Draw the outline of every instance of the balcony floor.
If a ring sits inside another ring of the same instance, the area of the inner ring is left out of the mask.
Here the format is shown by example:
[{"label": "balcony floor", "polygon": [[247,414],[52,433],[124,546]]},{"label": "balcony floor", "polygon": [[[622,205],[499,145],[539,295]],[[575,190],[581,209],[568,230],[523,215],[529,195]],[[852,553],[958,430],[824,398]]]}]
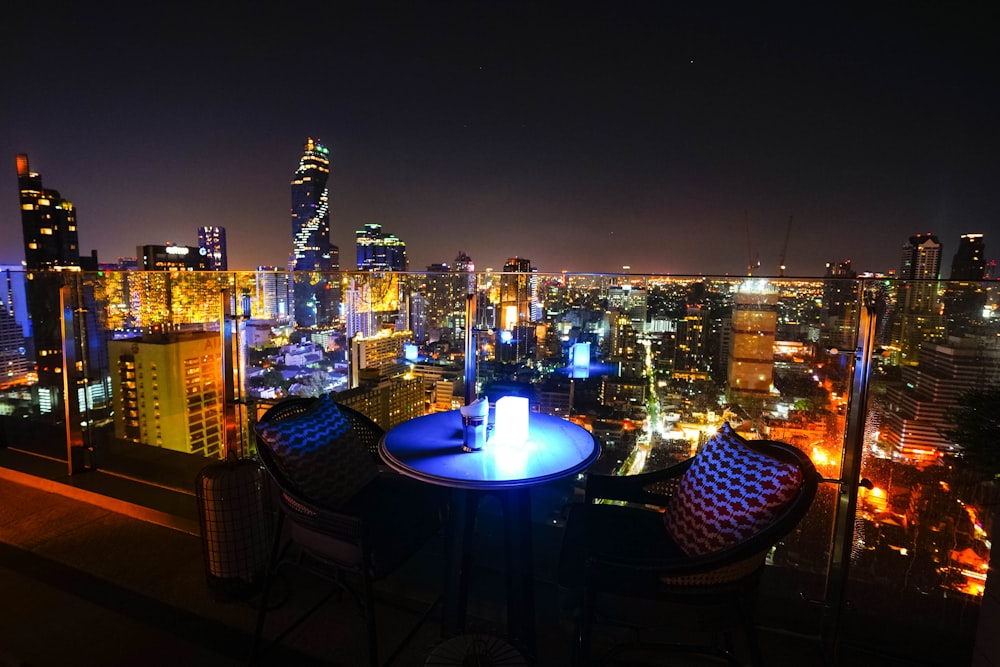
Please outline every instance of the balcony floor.
[{"label": "balcony floor", "polygon": [[[222,603],[214,599],[206,582],[200,539],[191,528],[191,517],[177,517],[172,527],[162,525],[165,514],[128,511],[137,507],[75,487],[60,487],[0,466],[0,607],[0,667],[44,667],[60,665],[211,665],[215,667],[246,664],[255,618],[254,600]],[[367,665],[362,620],[350,598],[332,601],[259,662],[265,665]],[[381,658],[385,661],[441,590],[443,542],[434,540],[405,567],[378,587]],[[538,665],[565,665],[569,663],[570,625],[549,574],[555,556],[554,527],[536,543],[538,623]],[[489,559],[497,550],[488,548],[479,556],[470,605],[470,632],[503,635],[503,574]],[[764,658],[770,665],[824,666],[835,662],[824,657],[816,639],[766,631],[762,632]],[[432,614],[391,663],[401,667],[423,665],[441,643],[438,621]],[[272,634],[282,618],[305,606],[316,587],[292,575],[286,600],[269,615],[268,634]],[[836,663],[861,667],[928,664],[909,662],[845,648]],[[719,664],[682,656],[671,656],[670,665]],[[598,637],[598,645],[607,645],[615,636],[606,632]],[[647,664],[664,664],[664,656],[654,656]]]}]

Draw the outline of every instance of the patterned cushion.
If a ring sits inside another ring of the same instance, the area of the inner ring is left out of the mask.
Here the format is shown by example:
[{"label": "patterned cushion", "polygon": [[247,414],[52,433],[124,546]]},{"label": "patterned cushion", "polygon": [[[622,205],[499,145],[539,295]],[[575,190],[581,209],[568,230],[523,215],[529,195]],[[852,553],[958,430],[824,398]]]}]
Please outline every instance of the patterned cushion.
[{"label": "patterned cushion", "polygon": [[287,419],[257,423],[257,434],[270,446],[278,466],[288,479],[306,498],[324,506],[336,509],[342,506],[377,475],[377,465],[366,448],[356,437],[348,420],[328,395],[322,395],[306,412]]},{"label": "patterned cushion", "polygon": [[782,508],[796,496],[802,481],[801,472],[793,465],[778,461],[755,451],[726,423],[703,447],[681,479],[663,515],[667,531],[688,555],[702,555],[731,546],[752,536],[774,520]]}]

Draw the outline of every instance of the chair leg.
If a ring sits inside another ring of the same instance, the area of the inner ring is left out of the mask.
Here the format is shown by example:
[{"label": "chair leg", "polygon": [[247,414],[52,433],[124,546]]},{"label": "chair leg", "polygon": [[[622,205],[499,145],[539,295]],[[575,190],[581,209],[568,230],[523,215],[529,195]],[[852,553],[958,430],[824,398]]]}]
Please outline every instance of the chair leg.
[{"label": "chair leg", "polygon": [[261,593],[261,599],[258,611],[254,636],[248,661],[248,665],[253,666],[262,637],[269,596],[276,572],[281,550],[281,543],[284,514],[279,512],[274,531],[275,531],[272,546],[272,551],[266,567],[264,582]]},{"label": "chair leg", "polygon": [[581,667],[590,663],[593,625],[592,617],[594,613],[596,602],[592,586],[588,584],[585,588],[579,615],[574,625],[574,640],[572,648],[571,663],[572,667]]},{"label": "chair leg", "polygon": [[374,588],[371,576],[366,572],[362,574],[364,593],[364,603],[368,640],[369,660],[371,667],[379,667],[378,650],[377,631],[374,598]]}]

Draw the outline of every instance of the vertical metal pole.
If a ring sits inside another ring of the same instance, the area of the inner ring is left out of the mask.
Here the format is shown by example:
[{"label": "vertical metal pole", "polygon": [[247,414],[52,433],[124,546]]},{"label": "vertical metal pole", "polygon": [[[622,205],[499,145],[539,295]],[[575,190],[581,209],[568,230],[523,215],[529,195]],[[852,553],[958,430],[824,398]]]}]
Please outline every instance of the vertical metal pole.
[{"label": "vertical metal pole", "polygon": [[834,536],[831,559],[826,584],[826,598],[833,612],[829,638],[832,651],[837,653],[848,583],[860,478],[865,434],[865,420],[868,408],[868,393],[874,348],[877,319],[874,293],[868,293],[863,282],[859,287],[859,316],[858,335],[845,445],[843,454],[840,486],[834,522]]},{"label": "vertical metal pole", "polygon": [[76,324],[70,287],[64,284],[60,289],[59,296],[61,327],[63,404],[67,451],[68,474],[72,475],[91,468],[90,453],[84,444],[80,422],[80,412],[78,408],[77,391],[79,374],[77,370]]},{"label": "vertical metal pole", "polygon": [[476,384],[476,365],[478,348],[475,333],[475,324],[477,313],[475,279],[475,274],[470,274],[467,288],[465,314],[465,346],[464,369],[464,405],[468,405],[477,399]]}]

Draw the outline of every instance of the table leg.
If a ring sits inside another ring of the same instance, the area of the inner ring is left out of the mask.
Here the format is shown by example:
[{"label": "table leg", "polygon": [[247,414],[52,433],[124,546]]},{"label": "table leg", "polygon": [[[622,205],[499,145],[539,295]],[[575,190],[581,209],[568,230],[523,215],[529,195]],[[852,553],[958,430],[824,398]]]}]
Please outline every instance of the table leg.
[{"label": "table leg", "polygon": [[511,490],[504,494],[504,511],[507,573],[507,614],[508,632],[511,638],[532,656],[535,652],[536,637],[535,618],[533,562],[532,535],[530,504],[530,489],[525,487]]},{"label": "table leg", "polygon": [[451,637],[464,631],[467,609],[470,570],[472,565],[472,542],[478,498],[475,492],[459,489],[453,489],[451,495],[451,505],[449,511],[448,533],[446,541],[448,552],[446,563],[442,632],[445,637]]}]

